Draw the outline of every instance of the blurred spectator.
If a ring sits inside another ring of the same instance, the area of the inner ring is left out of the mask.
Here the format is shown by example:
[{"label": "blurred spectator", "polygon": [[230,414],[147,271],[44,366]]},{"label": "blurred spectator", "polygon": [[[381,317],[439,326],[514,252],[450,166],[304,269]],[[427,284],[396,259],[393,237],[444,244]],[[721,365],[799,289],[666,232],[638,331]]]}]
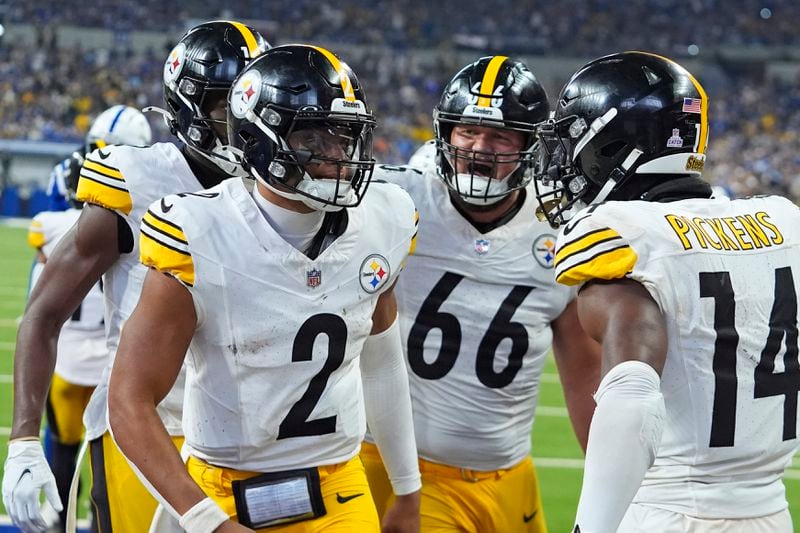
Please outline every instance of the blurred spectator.
[{"label": "blurred spectator", "polygon": [[[366,45],[346,56],[364,84],[370,104],[380,119],[375,141],[375,158],[384,163],[404,163],[418,146],[433,136],[431,113],[443,86],[461,65],[451,52],[457,46],[475,50],[475,57],[492,53],[533,54],[592,57],[625,49],[655,50],[679,58],[688,54],[691,44],[702,50],[721,45],[800,47],[800,3],[793,0],[740,0],[733,9],[721,0],[644,0],[636,2],[565,0],[560,1],[502,0],[491,2],[460,0],[393,2],[386,0],[294,0],[290,3],[228,0],[223,11],[199,0],[96,0],[90,9],[77,0],[12,2],[5,21],[37,26],[36,48],[5,40],[0,48],[0,138],[80,142],[95,115],[112,104],[122,103],[138,107],[162,103],[161,75],[165,49],[134,53],[126,48],[128,32],[136,30],[161,31],[178,36],[191,20],[218,18],[256,19],[274,25],[278,42],[301,41]],[[731,65],[707,60],[698,71],[711,97],[711,133],[706,177],[735,197],[776,192],[800,201],[800,83],[769,82],[759,70],[730,73]],[[76,46],[60,46],[51,28],[66,25],[99,27],[115,31],[117,49],[91,50]],[[437,54],[433,65],[419,61],[413,50],[425,48]],[[153,120],[155,139],[169,138],[159,119]],[[552,99],[557,96],[558,87],[546,87]]]}]

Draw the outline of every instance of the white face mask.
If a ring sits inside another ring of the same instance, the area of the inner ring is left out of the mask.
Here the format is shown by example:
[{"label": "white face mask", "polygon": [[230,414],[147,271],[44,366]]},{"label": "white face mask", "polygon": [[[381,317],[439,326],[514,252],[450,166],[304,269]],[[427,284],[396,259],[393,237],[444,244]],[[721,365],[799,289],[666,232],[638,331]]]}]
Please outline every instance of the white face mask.
[{"label": "white face mask", "polygon": [[[333,180],[314,180],[305,172],[296,189],[307,194],[311,194],[322,200],[332,201],[336,200],[342,203],[353,204],[357,201],[357,197],[349,183],[343,183],[339,185],[339,194],[335,195],[337,183]],[[308,207],[317,211],[335,212],[344,208],[340,205],[333,205],[304,195],[297,192],[288,191],[279,189],[261,177],[253,168],[252,175],[276,194],[284,198],[301,202]]]},{"label": "white face mask", "polygon": [[510,192],[506,179],[498,180],[483,176],[471,174],[460,173],[455,175],[453,185],[463,201],[470,204],[483,206],[493,204],[498,202]]}]

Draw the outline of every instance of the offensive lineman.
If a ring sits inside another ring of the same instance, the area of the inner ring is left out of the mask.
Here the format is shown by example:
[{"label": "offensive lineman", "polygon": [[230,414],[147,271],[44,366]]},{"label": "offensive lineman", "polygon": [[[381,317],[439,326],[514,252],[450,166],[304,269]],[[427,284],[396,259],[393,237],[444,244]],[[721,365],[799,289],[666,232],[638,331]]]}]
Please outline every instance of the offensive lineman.
[{"label": "offensive lineman", "polygon": [[[372,172],[371,141],[374,124],[361,88],[350,68],[326,49],[302,44],[272,48],[240,74],[229,95],[228,126],[231,146],[240,149],[245,167],[256,181],[233,179],[200,193],[168,197],[153,203],[142,221],[141,258],[150,267],[139,304],[125,326],[111,378],[109,398],[110,423],[117,443],[188,532],[237,531],[270,527],[273,532],[375,532],[381,529],[358,452],[367,419],[387,462],[398,502],[384,519],[385,531],[418,531],[419,479],[406,371],[402,356],[393,286],[414,243],[417,216],[411,198],[395,185],[375,184],[367,190]],[[185,466],[156,415],[156,405],[172,386],[189,348],[184,427],[189,458]]]},{"label": "offensive lineman", "polygon": [[[52,438],[52,455],[50,462],[61,501],[66,503],[84,430],[82,417],[94,388],[100,383],[102,374],[109,362],[104,323],[103,297],[100,283],[96,283],[64,325],[59,335],[55,369],[47,400],[47,422]],[[116,105],[106,110],[95,119],[86,138],[86,149],[74,152],[66,166],[68,170],[63,182],[66,198],[71,206],[68,210],[45,211],[35,216],[29,229],[28,242],[37,252],[36,264],[31,274],[31,289],[35,285],[46,262],[58,243],[77,220],[83,203],[76,200],[79,170],[86,152],[110,144],[120,144],[132,146],[148,146],[151,140],[151,130],[146,118],[140,111],[126,105]],[[63,532],[66,524],[66,508],[59,513],[59,529]]]},{"label": "offensive lineman", "polygon": [[[50,503],[59,508],[53,480],[38,441],[40,419],[55,360],[55,346],[60,328],[89,290],[103,275],[109,353],[115,355],[121,327],[136,303],[147,269],[138,263],[139,224],[150,202],[169,193],[197,190],[213,185],[237,171],[226,155],[225,116],[227,92],[235,76],[247,62],[269,48],[267,42],[254,30],[238,22],[216,21],[198,25],[187,33],[171,52],[164,66],[165,99],[169,110],[164,112],[171,129],[183,144],[181,148],[165,142],[146,148],[116,146],[99,149],[88,156],[83,166],[76,199],[86,203],[78,221],[48,261],[20,325],[15,356],[15,387],[14,420],[3,480],[3,499],[13,521],[25,531],[40,531],[44,525],[38,508],[39,490],[44,489]],[[84,416],[90,448],[93,476],[92,498],[101,531],[146,532],[157,505],[114,445],[106,426],[106,379],[96,389]],[[180,382],[158,409],[178,447],[182,441],[181,416],[183,393]]]},{"label": "offensive lineman", "polygon": [[[524,63],[504,56],[485,57],[463,68],[448,84],[434,113],[435,163],[422,170],[406,167],[380,166],[376,177],[399,184],[410,193],[420,212],[421,224],[417,247],[396,290],[411,387],[416,438],[422,476],[421,530],[483,532],[546,531],[536,473],[530,456],[532,427],[540,375],[551,344],[557,361],[575,431],[584,447],[593,405],[591,397],[599,374],[599,347],[578,326],[573,292],[556,284],[552,270],[555,234],[533,216],[536,199],[532,184],[535,123],[548,119],[549,107],[544,89]],[[366,443],[361,451],[379,511],[390,499],[380,458],[373,445]]]},{"label": "offensive lineman", "polygon": [[[574,532],[589,533],[672,531],[744,533],[789,533],[792,529],[782,477],[798,447],[798,315],[796,278],[800,275],[800,215],[796,206],[783,197],[771,196],[734,200],[712,197],[711,187],[701,179],[708,137],[708,97],[692,74],[666,58],[642,52],[628,52],[600,58],[581,68],[561,91],[553,122],[542,130],[543,144],[553,149],[542,167],[549,171],[536,178],[549,188],[540,197],[542,211],[555,225],[569,219],[559,235],[555,264],[558,282],[582,286],[578,299],[580,323],[603,345],[603,371],[589,437],[583,483]],[[566,213],[588,206],[570,218]]]}]

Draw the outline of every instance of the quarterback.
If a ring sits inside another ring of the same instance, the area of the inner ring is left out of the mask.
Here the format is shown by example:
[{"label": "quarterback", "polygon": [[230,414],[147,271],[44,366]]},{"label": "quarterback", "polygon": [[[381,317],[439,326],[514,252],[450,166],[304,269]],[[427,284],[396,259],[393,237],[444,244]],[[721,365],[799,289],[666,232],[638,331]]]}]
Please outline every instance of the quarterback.
[{"label": "quarterback", "polygon": [[580,69],[561,91],[553,120],[541,129],[542,145],[549,147],[536,182],[542,184],[541,211],[554,224],[566,222],[559,235],[555,263],[558,282],[582,288],[578,298],[579,319],[586,330],[603,345],[602,379],[595,397],[597,404],[591,425],[582,487],[574,532],[595,533],[670,531],[790,533],[792,529],[782,477],[798,447],[798,316],[796,276],[800,276],[800,211],[788,200],[775,196],[732,200],[712,197],[711,187],[701,179],[708,137],[708,98],[701,84],[684,68],[663,57],[638,51],[599,58]]},{"label": "quarterback", "polygon": [[[198,25],[186,34],[169,55],[164,67],[164,84],[168,124],[184,146],[162,143],[148,147],[108,146],[89,153],[80,172],[77,200],[86,203],[78,220],[49,259],[34,290],[19,329],[15,359],[15,392],[13,429],[3,479],[3,498],[13,520],[25,531],[39,531],[44,527],[38,508],[39,491],[43,488],[55,507],[59,499],[50,497],[52,478],[38,441],[40,419],[55,360],[55,345],[61,327],[102,274],[108,349],[113,359],[118,343],[121,326],[135,307],[147,269],[139,264],[139,224],[151,202],[168,194],[201,189],[216,184],[237,170],[225,154],[225,96],[234,78],[244,65],[269,47],[260,34],[238,22],[220,21]],[[84,415],[93,473],[92,499],[101,531],[147,531],[157,503],[139,482],[107,432],[106,414],[107,376],[95,390]],[[177,446],[182,439],[181,414],[183,392],[180,382],[158,409]],[[218,59],[209,67],[208,57]]]},{"label": "quarterback", "polygon": [[[420,485],[406,372],[402,357],[393,287],[415,241],[417,216],[412,200],[398,186],[382,183],[368,187],[373,169],[371,138],[375,123],[359,82],[349,67],[325,48],[289,44],[268,51],[240,73],[228,96],[228,139],[253,179],[232,179],[200,193],[168,196],[150,206],[141,228],[141,261],[149,267],[140,302],[124,328],[110,383],[109,416],[115,440],[183,528],[194,533],[268,528],[284,532],[376,532],[381,529],[358,452],[367,420],[386,460],[397,501],[383,521],[388,531],[418,531]],[[184,423],[188,460],[185,466],[155,409],[172,386],[186,357],[188,364]]]},{"label": "quarterback", "polygon": [[[536,201],[532,183],[536,124],[549,118],[549,105],[543,87],[524,63],[505,56],[484,57],[464,67],[446,87],[434,112],[435,146],[433,163],[422,168],[381,166],[375,177],[401,185],[410,194],[420,212],[420,232],[416,248],[396,289],[402,337],[409,372],[416,439],[422,476],[421,527],[423,531],[469,531],[482,532],[547,531],[535,468],[531,458],[531,433],[545,358],[551,346],[557,361],[575,431],[584,446],[593,404],[591,396],[599,375],[599,346],[578,327],[573,291],[556,283],[553,272],[555,232],[534,217]],[[365,443],[362,454],[379,510],[391,500],[379,455],[372,445]]]}]

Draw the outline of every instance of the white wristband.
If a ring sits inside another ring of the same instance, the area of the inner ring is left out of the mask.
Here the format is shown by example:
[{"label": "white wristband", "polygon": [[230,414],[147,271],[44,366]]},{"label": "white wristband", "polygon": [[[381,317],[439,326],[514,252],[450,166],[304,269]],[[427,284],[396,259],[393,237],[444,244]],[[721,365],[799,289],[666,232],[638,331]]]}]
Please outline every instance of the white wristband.
[{"label": "white wristband", "polygon": [[207,497],[196,504],[180,517],[179,524],[186,531],[190,533],[211,533],[230,518],[211,498]]}]

